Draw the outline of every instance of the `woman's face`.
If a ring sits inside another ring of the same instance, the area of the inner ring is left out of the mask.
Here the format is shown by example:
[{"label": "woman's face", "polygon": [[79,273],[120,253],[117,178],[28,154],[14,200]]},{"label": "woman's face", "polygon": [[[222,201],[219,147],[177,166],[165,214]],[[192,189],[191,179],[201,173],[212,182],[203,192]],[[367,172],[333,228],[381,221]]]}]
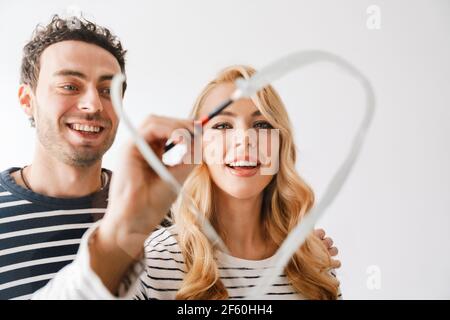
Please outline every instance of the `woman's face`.
[{"label": "woman's face", "polygon": [[[278,169],[278,150],[279,140],[277,132],[260,112],[251,99],[241,99],[228,107],[218,115],[210,120],[204,127],[203,142],[203,158],[209,170],[212,179],[216,186],[230,196],[240,199],[248,199],[259,195],[270,182],[276,172],[266,169],[273,166],[275,161]],[[205,115],[213,110],[220,103],[229,98],[235,87],[233,83],[223,83],[212,89],[205,99],[200,111],[200,116]]]}]

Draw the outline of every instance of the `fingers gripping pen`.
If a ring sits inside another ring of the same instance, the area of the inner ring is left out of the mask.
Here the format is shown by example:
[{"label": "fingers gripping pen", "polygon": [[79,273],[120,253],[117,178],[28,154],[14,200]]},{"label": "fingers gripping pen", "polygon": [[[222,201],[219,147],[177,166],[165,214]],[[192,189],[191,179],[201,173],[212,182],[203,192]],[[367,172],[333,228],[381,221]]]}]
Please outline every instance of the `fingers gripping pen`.
[{"label": "fingers gripping pen", "polygon": [[208,221],[202,218],[192,199],[183,191],[181,186],[155,154],[152,149],[140,135],[131,122],[124,111],[122,104],[122,85],[125,80],[125,76],[122,74],[118,74],[113,77],[111,85],[111,94],[112,104],[116,113],[131,135],[132,139],[144,158],[162,180],[169,184],[175,193],[190,199],[186,202],[191,204],[191,208],[196,215],[197,219],[211,243],[220,247],[224,252],[228,252],[228,251],[222,240]]},{"label": "fingers gripping pen", "polygon": [[[199,124],[203,127],[206,123],[214,117],[216,116],[235,101],[239,100],[242,96],[242,92],[238,87],[232,94],[230,98],[226,100],[216,107],[213,111],[208,114],[204,116],[199,120]],[[173,142],[171,142],[165,146],[165,152],[167,152],[177,145]]]}]

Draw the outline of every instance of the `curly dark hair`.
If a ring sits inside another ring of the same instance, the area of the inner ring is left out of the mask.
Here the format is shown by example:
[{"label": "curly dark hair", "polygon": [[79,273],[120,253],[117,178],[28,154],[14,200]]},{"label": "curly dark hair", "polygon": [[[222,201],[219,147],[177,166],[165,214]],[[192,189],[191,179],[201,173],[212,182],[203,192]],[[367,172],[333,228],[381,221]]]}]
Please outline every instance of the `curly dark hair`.
[{"label": "curly dark hair", "polygon": [[[111,53],[117,60],[120,66],[122,74],[125,74],[125,58],[126,50],[123,49],[120,40],[106,28],[89,21],[82,17],[71,17],[66,19],[54,14],[50,23],[46,26],[38,25],[34,31],[31,40],[24,46],[22,63],[21,68],[21,83],[30,85],[33,90],[36,88],[40,69],[40,57],[43,51],[51,45],[62,41],[71,40],[77,40],[97,45]],[[123,87],[124,93],[127,85],[125,81]]]}]

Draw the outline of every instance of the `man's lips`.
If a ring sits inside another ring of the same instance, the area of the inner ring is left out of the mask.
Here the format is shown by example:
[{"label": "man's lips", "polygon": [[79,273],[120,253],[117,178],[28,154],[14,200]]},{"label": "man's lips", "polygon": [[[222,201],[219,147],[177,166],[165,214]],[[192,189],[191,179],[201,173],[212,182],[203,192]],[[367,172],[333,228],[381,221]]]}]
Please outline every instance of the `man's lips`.
[{"label": "man's lips", "polygon": [[94,132],[98,132],[102,130],[106,127],[104,123],[99,122],[87,121],[74,121],[72,122],[68,122],[65,124],[71,128],[71,129],[81,131]]},{"label": "man's lips", "polygon": [[89,122],[82,121],[78,122],[66,123],[66,125],[70,131],[71,132],[76,136],[80,138],[89,139],[95,139],[101,136],[103,132],[104,132],[106,127],[102,124],[98,122]]}]

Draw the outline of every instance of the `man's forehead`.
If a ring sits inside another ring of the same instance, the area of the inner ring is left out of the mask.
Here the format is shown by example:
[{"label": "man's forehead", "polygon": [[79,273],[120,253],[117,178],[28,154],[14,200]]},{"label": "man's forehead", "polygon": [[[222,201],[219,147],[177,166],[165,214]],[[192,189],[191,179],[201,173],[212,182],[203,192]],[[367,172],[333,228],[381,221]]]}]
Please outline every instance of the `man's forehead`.
[{"label": "man's forehead", "polygon": [[90,77],[97,77],[102,74],[114,74],[120,72],[120,66],[116,58],[108,51],[96,45],[80,41],[63,41],[52,45],[45,49],[41,56],[40,63],[41,71],[45,71],[53,75],[58,73],[61,70],[75,70],[84,74]]}]

